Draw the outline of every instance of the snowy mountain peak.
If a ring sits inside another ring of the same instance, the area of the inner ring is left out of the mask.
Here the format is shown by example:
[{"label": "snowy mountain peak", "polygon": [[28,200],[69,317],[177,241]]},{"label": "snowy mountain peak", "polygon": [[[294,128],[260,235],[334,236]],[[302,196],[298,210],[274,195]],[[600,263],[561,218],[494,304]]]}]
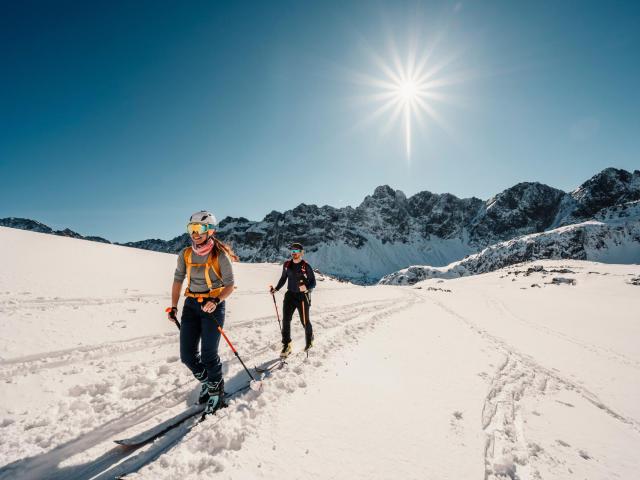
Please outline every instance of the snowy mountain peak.
[{"label": "snowy mountain peak", "polygon": [[52,234],[67,237],[95,241],[103,243],[110,243],[109,241],[101,237],[95,236],[84,236],[68,228],[61,230],[55,230],[48,226],[40,222],[31,219],[12,217],[0,219],[0,226],[13,228],[41,233]]},{"label": "snowy mountain peak", "polygon": [[372,196],[373,198],[378,199],[383,199],[389,197],[394,198],[396,194],[396,191],[392,189],[389,185],[383,185],[376,187]]},{"label": "snowy mountain peak", "polygon": [[[251,262],[280,261],[288,256],[288,246],[293,240],[304,244],[310,264],[324,272],[355,281],[371,283],[388,274],[411,265],[445,266],[500,242],[591,220],[603,209],[640,199],[640,171],[629,172],[620,169],[608,168],[597,174],[570,193],[536,182],[521,182],[484,201],[475,197],[461,199],[450,193],[438,194],[423,190],[408,198],[403,192],[386,185],[379,186],[356,207],[337,208],[304,203],[284,212],[272,211],[260,221],[229,217],[223,218],[218,227],[218,236],[231,244],[242,260]],[[155,239],[126,243],[127,246],[172,253],[177,252],[189,243],[188,235],[182,234],[168,241]],[[29,223],[25,220],[5,219],[0,225],[44,231],[48,228],[37,222]],[[74,237],[75,232],[68,230],[54,233]]]},{"label": "snowy mountain peak", "polygon": [[413,284],[429,278],[452,278],[494,271],[507,266],[529,261],[544,259],[572,259],[589,260],[610,263],[640,263],[640,200],[603,209],[591,220],[538,233],[525,235],[488,246],[479,252],[445,266],[416,265],[397,271],[382,278],[379,283],[391,285],[402,285]]},{"label": "snowy mountain peak", "polygon": [[552,223],[561,200],[566,195],[563,191],[538,183],[523,182],[503,191],[485,203],[485,211],[476,220],[470,229],[472,239],[477,243],[481,243],[487,238],[495,240],[501,240],[523,234],[543,231],[548,228]]},{"label": "snowy mountain peak", "polygon": [[12,217],[0,219],[0,225],[7,227],[14,228],[42,233],[54,233],[54,230],[48,226],[40,222],[33,220],[24,218]]},{"label": "snowy mountain peak", "polygon": [[607,168],[585,182],[579,187],[571,193],[571,197],[576,201],[577,207],[574,213],[574,217],[585,217],[593,215],[603,208],[623,203],[640,199],[640,171],[636,170],[632,173],[625,170],[613,168]]}]

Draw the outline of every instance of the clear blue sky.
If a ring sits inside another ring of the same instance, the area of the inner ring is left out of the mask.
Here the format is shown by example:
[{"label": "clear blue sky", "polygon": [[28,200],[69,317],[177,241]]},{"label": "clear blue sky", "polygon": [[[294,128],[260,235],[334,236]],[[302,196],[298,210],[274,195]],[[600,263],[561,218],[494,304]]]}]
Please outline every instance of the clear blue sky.
[{"label": "clear blue sky", "polygon": [[[422,190],[486,198],[520,181],[539,181],[568,191],[604,167],[640,168],[640,3],[632,2],[551,1],[547,2],[375,2],[367,1],[171,2],[138,0],[129,2],[3,1],[0,14],[0,217],[20,216],[121,242],[152,237],[170,238],[182,232],[187,217],[193,210],[210,209],[220,218],[229,215],[260,219],[269,211],[291,209],[301,202],[335,206],[356,205],[377,186],[386,183],[410,195]],[[357,81],[357,74],[379,75],[372,51],[391,64],[391,39],[401,59],[407,56],[417,31],[419,51],[439,38],[429,62],[435,65],[451,59],[439,73],[441,79],[457,81],[440,89],[449,99],[431,103],[445,127],[429,119],[412,127],[411,159],[406,158],[402,121],[388,125],[390,114],[365,122],[378,105],[361,97],[376,92]]]}]

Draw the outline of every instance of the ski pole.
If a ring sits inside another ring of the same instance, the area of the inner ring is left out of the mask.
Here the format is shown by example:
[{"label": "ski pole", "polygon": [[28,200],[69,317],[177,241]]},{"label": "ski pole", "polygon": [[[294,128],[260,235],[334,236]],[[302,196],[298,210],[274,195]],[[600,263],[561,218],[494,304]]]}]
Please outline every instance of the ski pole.
[{"label": "ski pole", "polygon": [[[303,325],[305,329],[305,337],[306,335],[306,327],[307,323],[306,318],[304,306],[304,300],[302,300],[301,303],[302,312],[303,320]],[[308,359],[309,353],[308,349],[307,348],[306,355]],[[306,297],[306,292],[305,295]]]},{"label": "ski pole", "polygon": [[280,330],[282,334],[282,327],[278,309],[276,299],[275,300],[275,295],[272,291],[272,297],[277,316],[278,321]]},{"label": "ski pole", "polygon": [[305,328],[306,330],[306,317],[304,307],[304,301],[301,301],[301,305],[303,320],[303,325]]},{"label": "ski pole", "polygon": [[[176,319],[172,319],[172,320],[178,329],[179,331],[181,327],[181,326],[179,322],[176,317]],[[173,308],[169,307],[165,309],[166,313],[170,313],[172,309]]]},{"label": "ski pole", "polygon": [[217,328],[231,349],[242,365],[246,372],[249,376],[254,384],[258,387],[255,389],[260,389],[260,382],[256,381],[255,379],[248,369],[234,346],[229,339],[216,318],[214,316],[213,318],[216,323]]}]

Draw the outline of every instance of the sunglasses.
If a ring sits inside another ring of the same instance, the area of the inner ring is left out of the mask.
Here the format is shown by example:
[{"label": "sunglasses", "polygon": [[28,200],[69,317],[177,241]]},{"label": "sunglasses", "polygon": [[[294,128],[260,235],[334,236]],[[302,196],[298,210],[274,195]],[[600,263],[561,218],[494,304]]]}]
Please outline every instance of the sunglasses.
[{"label": "sunglasses", "polygon": [[203,234],[210,230],[211,229],[211,225],[206,224],[194,223],[189,223],[187,226],[187,231],[190,235],[195,233],[199,234]]},{"label": "sunglasses", "polygon": [[302,253],[302,250],[298,249],[295,249],[291,250],[292,255],[293,254],[297,254]]}]

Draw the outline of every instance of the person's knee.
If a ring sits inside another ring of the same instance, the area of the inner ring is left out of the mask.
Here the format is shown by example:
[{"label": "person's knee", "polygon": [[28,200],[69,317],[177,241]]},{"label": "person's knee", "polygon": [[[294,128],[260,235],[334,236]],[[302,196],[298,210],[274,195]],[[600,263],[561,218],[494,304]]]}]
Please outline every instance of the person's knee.
[{"label": "person's knee", "polygon": [[201,360],[204,365],[216,365],[221,362],[217,350],[203,349],[201,353]]},{"label": "person's knee", "polygon": [[181,349],[180,356],[181,362],[191,369],[195,368],[198,363],[197,352],[186,351]]}]

